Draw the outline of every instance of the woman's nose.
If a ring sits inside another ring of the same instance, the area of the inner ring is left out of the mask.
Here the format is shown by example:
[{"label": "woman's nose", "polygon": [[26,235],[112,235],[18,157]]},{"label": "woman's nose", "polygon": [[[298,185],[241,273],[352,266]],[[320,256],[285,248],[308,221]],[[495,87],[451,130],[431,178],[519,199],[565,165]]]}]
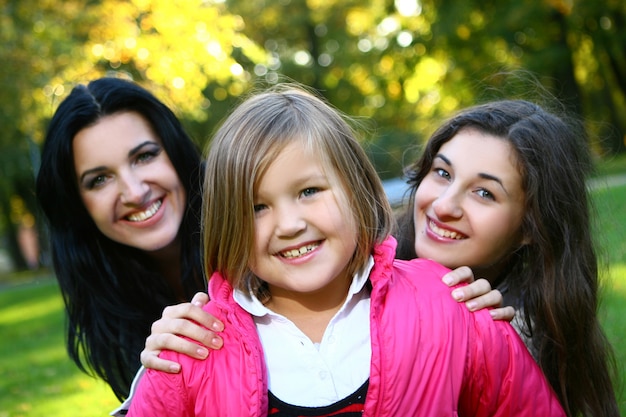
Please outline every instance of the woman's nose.
[{"label": "woman's nose", "polygon": [[132,174],[124,174],[118,176],[118,181],[120,197],[121,202],[126,205],[143,205],[149,198],[150,187],[147,183],[137,176]]},{"label": "woman's nose", "polygon": [[449,187],[445,192],[440,195],[433,201],[432,205],[434,212],[438,218],[442,220],[449,219],[457,219],[463,216],[463,211],[461,202],[462,196]]}]

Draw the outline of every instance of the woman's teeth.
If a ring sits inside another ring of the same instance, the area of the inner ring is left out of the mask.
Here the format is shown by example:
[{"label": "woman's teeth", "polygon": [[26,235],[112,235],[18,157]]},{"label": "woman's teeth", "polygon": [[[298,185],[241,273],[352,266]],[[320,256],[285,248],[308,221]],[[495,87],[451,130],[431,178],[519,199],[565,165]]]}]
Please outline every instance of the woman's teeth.
[{"label": "woman's teeth", "polygon": [[433,223],[435,222],[430,221],[429,224],[430,229],[436,234],[442,237],[458,240],[460,240],[466,238],[463,234],[448,230],[440,228]]},{"label": "woman's teeth", "polygon": [[309,244],[298,249],[294,249],[280,253],[281,256],[285,258],[295,258],[303,255],[313,250],[320,245],[318,244]]},{"label": "woman's teeth", "polygon": [[134,222],[144,221],[152,217],[158,211],[162,204],[162,200],[157,200],[150,206],[145,210],[141,212],[131,214],[131,215],[127,216],[127,220]]}]

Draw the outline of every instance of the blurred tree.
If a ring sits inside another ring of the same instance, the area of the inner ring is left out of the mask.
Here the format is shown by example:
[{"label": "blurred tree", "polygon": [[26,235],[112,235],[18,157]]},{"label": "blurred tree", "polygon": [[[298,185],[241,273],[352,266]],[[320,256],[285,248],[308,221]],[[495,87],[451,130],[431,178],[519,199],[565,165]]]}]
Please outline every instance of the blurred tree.
[{"label": "blurred tree", "polygon": [[[212,102],[243,93],[249,76],[238,62],[264,62],[266,53],[241,33],[242,19],[228,13],[220,0],[134,0],[130,1],[114,0],[89,1],[67,0],[62,2],[51,0],[0,0],[0,59],[3,63],[0,70],[0,121],[4,129],[0,139],[0,210],[2,233],[8,237],[9,251],[19,268],[27,265],[18,247],[17,232],[21,226],[30,224],[36,210],[33,193],[33,179],[37,164],[36,144],[41,143],[47,122],[61,100],[75,85],[109,73],[129,77],[145,85],[174,109],[188,123],[202,123],[210,113]],[[210,82],[223,89],[211,97],[204,94]],[[203,138],[208,132],[196,132],[194,136]]]},{"label": "blurred tree", "polygon": [[[541,100],[549,90],[572,111],[586,118],[599,153],[623,151],[625,126],[624,72],[626,61],[624,56],[625,34],[618,30],[625,17],[625,2],[617,0],[599,3],[591,0],[568,1],[552,0],[505,3],[493,0],[482,1],[422,0],[327,1],[315,0],[227,0],[229,10],[241,16],[245,24],[243,31],[271,54],[269,65],[259,65],[249,70],[267,82],[275,82],[285,76],[312,86],[347,113],[371,118],[387,141],[385,145],[393,154],[396,147],[407,147],[417,137],[425,137],[442,117],[459,108],[487,98],[510,96]],[[509,72],[522,68],[536,74],[546,91],[532,91],[534,79],[516,77],[493,77],[495,73]]]},{"label": "blurred tree", "polygon": [[[544,86],[572,111],[585,119],[596,151],[601,154],[625,151],[626,117],[626,34],[618,29],[626,20],[626,3],[620,0],[597,2],[590,0],[566,1],[561,0],[525,1],[505,5],[496,1],[468,1],[460,3],[445,0],[429,5],[445,11],[436,18],[433,25],[434,37],[443,43],[440,47],[452,57],[461,74],[455,80],[486,80],[499,66],[504,69],[523,68],[537,75]],[[479,98],[490,95],[479,89],[493,86],[508,95],[542,100],[541,94],[519,85],[507,85],[507,79],[493,78],[486,83],[477,83],[472,95]]]},{"label": "blurred tree", "polygon": [[626,3],[621,0],[607,0],[602,2],[584,1],[577,2],[571,16],[576,59],[576,73],[579,84],[583,86],[583,103],[585,115],[594,122],[592,128],[595,134],[604,140],[599,145],[605,152],[614,153],[626,151],[626,33],[623,29],[626,24]]},{"label": "blurred tree", "polygon": [[[42,96],[43,89],[52,74],[60,69],[60,64],[65,56],[66,46],[60,35],[71,27],[60,28],[60,23],[66,20],[66,10],[70,10],[76,2],[68,1],[67,8],[60,9],[52,8],[45,2],[28,0],[18,1],[3,1],[0,17],[0,42],[3,46],[0,50],[0,101],[2,108],[0,115],[0,122],[3,127],[0,137],[0,213],[2,217],[3,233],[7,238],[8,250],[17,268],[25,267],[26,263],[18,244],[17,237],[19,228],[31,222],[35,208],[32,190],[33,177],[32,164],[34,155],[33,138],[39,133],[37,128],[47,110],[36,99]],[[53,25],[56,36],[47,37],[44,33],[43,15]],[[45,59],[50,56],[58,59]]]},{"label": "blurred tree", "polygon": [[[459,108],[486,99],[503,96],[541,99],[541,92],[532,91],[522,79],[496,74],[523,68],[535,73],[543,86],[586,120],[598,154],[623,151],[626,131],[626,41],[626,3],[621,0],[541,0],[524,0],[504,3],[494,0],[369,0],[85,0],[0,0],[0,60],[0,122],[4,123],[0,144],[0,225],[12,237],[20,224],[26,224],[35,210],[32,195],[33,166],[37,166],[36,144],[41,142],[48,118],[73,85],[108,73],[132,78],[156,93],[179,114],[189,132],[202,144],[237,99],[252,87],[292,79],[313,87],[343,112],[359,117],[366,130],[366,148],[384,179],[400,175],[402,166],[415,157],[418,146],[442,119]],[[11,238],[12,252],[17,253],[15,238]]]}]

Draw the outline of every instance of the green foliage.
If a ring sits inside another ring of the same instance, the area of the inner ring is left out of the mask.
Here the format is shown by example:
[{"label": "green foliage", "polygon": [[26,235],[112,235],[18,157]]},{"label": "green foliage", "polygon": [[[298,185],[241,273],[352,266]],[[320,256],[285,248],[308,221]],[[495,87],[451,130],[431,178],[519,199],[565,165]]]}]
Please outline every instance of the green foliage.
[{"label": "green foliage", "polygon": [[[488,98],[511,96],[535,99],[544,87],[585,119],[597,155],[611,155],[625,151],[626,123],[626,60],[625,3],[619,0],[562,2],[525,0],[520,2],[429,0],[370,1],[344,0],[164,0],[100,1],[4,0],[0,9],[0,76],[0,122],[4,128],[0,140],[0,201],[18,196],[32,214],[29,193],[23,186],[37,168],[31,145],[42,142],[46,124],[56,107],[74,85],[107,74],[130,77],[146,86],[174,108],[202,147],[215,127],[241,96],[256,86],[292,79],[315,88],[334,105],[349,115],[371,119],[376,128],[365,139],[376,149],[388,149],[387,159],[377,150],[375,159],[379,172],[387,177],[401,174],[398,159],[403,147],[416,145],[431,132],[440,120],[458,109]],[[525,68],[535,74],[542,88],[530,81],[520,88],[509,78],[493,74]],[[0,212],[6,225],[21,223],[23,218],[3,208]],[[16,227],[6,227],[10,235]]]}]

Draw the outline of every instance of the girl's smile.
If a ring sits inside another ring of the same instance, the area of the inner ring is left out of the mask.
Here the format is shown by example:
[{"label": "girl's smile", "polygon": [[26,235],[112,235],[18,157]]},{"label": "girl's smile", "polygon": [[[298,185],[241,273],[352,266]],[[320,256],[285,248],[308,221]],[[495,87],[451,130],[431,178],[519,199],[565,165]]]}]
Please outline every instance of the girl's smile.
[{"label": "girl's smile", "polygon": [[287,249],[282,251],[277,254],[286,259],[290,259],[294,260],[303,258],[305,255],[309,254],[321,246],[321,241],[316,242],[302,245],[298,245],[292,249]]},{"label": "girl's smile", "polygon": [[455,229],[448,227],[444,224],[437,221],[431,218],[428,218],[428,226],[427,231],[432,239],[439,239],[443,242],[447,240],[460,240],[465,239],[468,237],[461,232]]}]

